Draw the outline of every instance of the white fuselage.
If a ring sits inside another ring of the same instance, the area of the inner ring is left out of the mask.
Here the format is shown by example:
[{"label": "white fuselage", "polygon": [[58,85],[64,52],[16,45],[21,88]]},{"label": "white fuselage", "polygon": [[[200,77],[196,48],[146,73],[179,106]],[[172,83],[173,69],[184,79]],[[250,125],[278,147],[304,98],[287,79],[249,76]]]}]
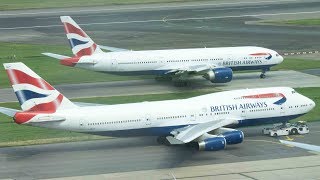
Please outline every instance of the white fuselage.
[{"label": "white fuselage", "polygon": [[[192,124],[197,124],[212,121],[231,118],[236,120],[233,126],[244,126],[288,121],[306,113],[312,109],[315,105],[313,101],[308,98],[297,93],[291,88],[280,87],[278,88],[267,88],[230,91],[214,93],[186,99],[135,103],[114,105],[92,106],[58,110],[53,116],[65,117],[66,121],[46,123],[40,125],[45,127],[92,133],[95,134],[115,136],[142,135],[153,135],[162,136],[167,135],[174,129]],[[274,97],[255,97],[254,95],[270,94],[277,95]],[[34,125],[39,125],[39,123],[35,123]]]},{"label": "white fuselage", "polygon": [[283,57],[276,52],[265,48],[247,46],[249,47],[233,47],[211,48],[180,49],[162,50],[136,51],[128,51],[103,53],[97,53],[90,56],[82,56],[76,66],[77,67],[98,71],[120,74],[134,73],[137,74],[154,74],[161,75],[173,69],[188,69],[188,67],[205,65],[212,68],[219,67],[229,67],[235,70],[253,70],[258,69],[267,70],[272,66],[279,64],[283,61]]}]

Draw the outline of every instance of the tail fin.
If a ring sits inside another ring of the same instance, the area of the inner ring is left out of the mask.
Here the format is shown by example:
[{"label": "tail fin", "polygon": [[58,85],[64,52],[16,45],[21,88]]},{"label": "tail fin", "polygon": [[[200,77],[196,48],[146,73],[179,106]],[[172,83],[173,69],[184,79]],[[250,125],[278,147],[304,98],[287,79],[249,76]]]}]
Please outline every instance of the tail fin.
[{"label": "tail fin", "polygon": [[87,55],[88,56],[93,54],[97,52],[102,52],[102,51],[94,41],[86,34],[70,16],[61,16],[60,19],[64,26],[66,34],[68,39],[74,55],[79,57]]},{"label": "tail fin", "polygon": [[22,63],[5,63],[4,66],[6,70],[8,75],[14,91],[18,99],[20,104],[23,111],[35,112],[38,111],[52,113],[57,111],[58,109],[73,108],[78,106],[73,104],[70,100],[65,97],[48,83],[24,64]]}]

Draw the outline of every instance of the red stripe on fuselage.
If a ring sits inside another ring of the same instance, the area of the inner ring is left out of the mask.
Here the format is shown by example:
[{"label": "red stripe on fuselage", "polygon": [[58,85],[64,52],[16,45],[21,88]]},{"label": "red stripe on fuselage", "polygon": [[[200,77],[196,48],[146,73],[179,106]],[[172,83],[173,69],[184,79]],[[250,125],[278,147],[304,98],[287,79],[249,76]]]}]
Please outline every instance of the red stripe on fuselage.
[{"label": "red stripe on fuselage", "polygon": [[77,34],[83,37],[87,37],[87,36],[82,30],[77,28],[71,24],[70,24],[66,22],[62,23],[64,24],[65,31],[67,34],[72,33]]},{"label": "red stripe on fuselage", "polygon": [[8,69],[6,70],[12,85],[20,84],[24,83],[25,84],[30,84],[45,90],[54,90],[54,88],[44,80],[40,78],[35,78],[19,70],[13,69]]},{"label": "red stripe on fuselage", "polygon": [[253,53],[255,54],[251,54],[249,55],[256,56],[262,56],[269,55],[269,53]]},{"label": "red stripe on fuselage", "polygon": [[255,95],[243,96],[245,98],[270,98],[279,97],[283,97],[285,96],[281,93],[269,93],[265,94],[259,94]]}]

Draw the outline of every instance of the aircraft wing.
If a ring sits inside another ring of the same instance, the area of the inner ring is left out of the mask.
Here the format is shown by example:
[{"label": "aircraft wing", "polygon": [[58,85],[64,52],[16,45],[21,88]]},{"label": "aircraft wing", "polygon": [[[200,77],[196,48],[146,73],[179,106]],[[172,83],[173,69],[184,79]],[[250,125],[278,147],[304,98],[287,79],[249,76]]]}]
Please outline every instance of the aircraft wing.
[{"label": "aircraft wing", "polygon": [[106,46],[99,45],[100,48],[106,50],[114,52],[129,51],[131,50],[119,48],[114,47]]},{"label": "aircraft wing", "polygon": [[165,74],[169,75],[170,74],[175,75],[184,74],[201,73],[209,70],[215,68],[214,66],[204,65],[185,66],[183,67],[179,66],[179,67],[172,66],[168,65],[170,66],[164,66],[160,68],[156,69],[157,70],[168,70]]},{"label": "aircraft wing", "polygon": [[177,129],[171,132],[174,136],[168,136],[167,139],[171,144],[181,144],[188,143],[199,137],[204,134],[219,128],[232,124],[237,123],[237,121],[238,119],[233,118],[229,118],[227,119],[223,119],[219,120],[211,121],[204,123],[193,125],[188,126],[183,128]]}]

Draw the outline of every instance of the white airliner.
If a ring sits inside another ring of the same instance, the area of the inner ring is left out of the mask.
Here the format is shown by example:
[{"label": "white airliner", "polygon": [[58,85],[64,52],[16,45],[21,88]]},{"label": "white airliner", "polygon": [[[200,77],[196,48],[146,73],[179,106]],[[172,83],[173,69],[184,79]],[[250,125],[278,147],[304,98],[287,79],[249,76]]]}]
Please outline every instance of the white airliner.
[{"label": "white airliner", "polygon": [[21,105],[22,111],[18,110],[1,107],[0,112],[12,117],[16,123],[43,127],[61,129],[99,135],[114,136],[153,136],[166,137],[169,143],[174,144],[183,144],[190,143],[197,144],[200,150],[214,151],[224,149],[227,144],[234,144],[241,143],[244,137],[243,132],[238,130],[227,128],[225,127],[234,127],[273,123],[278,122],[285,122],[298,117],[308,112],[315,107],[315,103],[310,99],[298,93],[293,88],[282,87],[236,90],[209,94],[186,99],[146,102],[112,105],[101,105],[82,103],[73,103],[65,97],[44,80],[22,63],[8,63],[4,65],[15,93]]},{"label": "white airliner", "polygon": [[[62,16],[61,19],[65,29],[67,37],[70,43],[74,57],[69,57],[51,53],[42,53],[45,55],[61,60],[60,63],[64,65],[69,66],[87,69],[95,71],[103,72],[122,75],[139,74],[152,74],[161,77],[170,77],[176,82],[185,82],[191,76],[200,75],[214,83],[226,83],[231,81],[233,76],[233,70],[262,70],[261,78],[265,78],[265,72],[269,70],[273,66],[283,62],[283,57],[275,51],[266,48],[249,46],[241,47],[202,48],[190,49],[149,50],[143,51],[133,51],[111,47],[97,45],[77,24],[70,16]],[[106,49],[113,52],[104,52],[100,49]]]}]

